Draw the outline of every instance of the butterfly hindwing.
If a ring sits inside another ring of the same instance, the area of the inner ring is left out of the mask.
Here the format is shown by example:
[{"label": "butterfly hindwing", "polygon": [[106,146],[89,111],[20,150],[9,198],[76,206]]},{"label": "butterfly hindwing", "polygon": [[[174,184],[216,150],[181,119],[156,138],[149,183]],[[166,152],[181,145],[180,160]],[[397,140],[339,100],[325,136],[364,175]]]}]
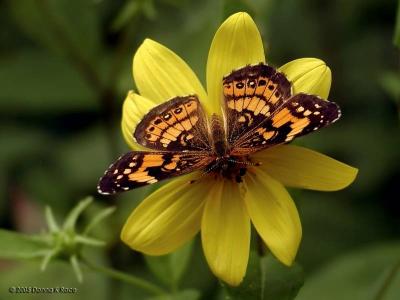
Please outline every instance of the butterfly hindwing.
[{"label": "butterfly hindwing", "polygon": [[151,149],[165,151],[167,150],[172,151],[189,150],[198,151],[210,151],[211,148],[205,115],[197,96],[193,95],[184,97],[176,97],[152,109],[137,126],[134,135],[137,142],[143,146]]},{"label": "butterfly hindwing", "polygon": [[291,95],[291,85],[284,75],[272,67],[264,64],[258,64],[244,67],[238,70],[234,71],[223,79],[223,90],[225,106],[225,111],[227,127],[227,139],[229,144],[235,144],[235,141],[272,115],[277,108]]},{"label": "butterfly hindwing", "polygon": [[108,169],[100,180],[97,188],[99,193],[105,195],[128,190],[139,187],[158,182],[165,179],[189,173],[196,170],[199,170],[208,165],[212,159],[208,153],[202,152],[149,152],[133,151],[122,156],[113,164]]},{"label": "butterfly hindwing", "polygon": [[339,119],[341,115],[340,109],[336,103],[325,100],[317,96],[300,93],[290,98],[286,101],[276,110],[274,114],[252,130],[241,136],[233,146],[233,150],[232,154],[249,153],[253,152],[276,145],[289,142],[295,138],[329,125]]}]

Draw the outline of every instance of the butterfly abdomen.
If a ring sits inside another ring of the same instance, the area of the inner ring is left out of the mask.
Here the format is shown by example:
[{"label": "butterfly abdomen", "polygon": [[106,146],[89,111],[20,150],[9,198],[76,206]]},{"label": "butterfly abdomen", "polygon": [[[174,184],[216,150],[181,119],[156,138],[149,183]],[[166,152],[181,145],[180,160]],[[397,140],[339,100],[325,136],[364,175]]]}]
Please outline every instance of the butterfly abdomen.
[{"label": "butterfly abdomen", "polygon": [[226,155],[227,146],[226,141],[226,137],[224,127],[222,121],[222,120],[218,115],[214,114],[213,113],[211,120],[211,130],[213,146],[214,151],[218,157],[222,157]]}]

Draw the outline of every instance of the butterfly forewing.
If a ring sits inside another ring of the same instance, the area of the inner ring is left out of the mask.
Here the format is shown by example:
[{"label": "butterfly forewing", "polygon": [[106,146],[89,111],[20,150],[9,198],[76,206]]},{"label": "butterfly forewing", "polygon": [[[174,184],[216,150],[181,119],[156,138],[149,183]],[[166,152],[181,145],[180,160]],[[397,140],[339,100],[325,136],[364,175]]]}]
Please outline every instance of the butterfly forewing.
[{"label": "butterfly forewing", "polygon": [[137,126],[134,135],[138,143],[150,149],[166,151],[164,150],[177,151],[187,150],[200,151],[211,151],[211,147],[206,118],[197,96],[193,96],[179,97],[174,98],[156,107],[149,112]]},{"label": "butterfly forewing", "polygon": [[113,164],[109,168],[99,182],[98,187],[98,192],[105,195],[128,190],[157,182],[169,178],[189,173],[193,171],[198,170],[208,165],[213,160],[211,156],[204,152],[144,152],[134,151],[128,153],[121,157]]}]

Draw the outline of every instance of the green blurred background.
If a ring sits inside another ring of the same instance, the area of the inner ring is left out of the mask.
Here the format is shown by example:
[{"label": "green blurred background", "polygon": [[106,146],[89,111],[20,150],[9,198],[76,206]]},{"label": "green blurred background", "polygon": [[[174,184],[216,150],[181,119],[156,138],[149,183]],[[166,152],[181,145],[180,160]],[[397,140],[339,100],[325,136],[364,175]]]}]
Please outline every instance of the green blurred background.
[{"label": "green blurred background", "polygon": [[[400,257],[400,145],[399,122],[400,93],[399,50],[393,43],[397,6],[394,0],[347,0],[327,1],[252,0],[247,1],[133,0],[10,0],[0,2],[0,227],[27,233],[37,233],[44,229],[43,207],[50,204],[59,220],[85,195],[95,195],[96,203],[83,215],[83,223],[101,208],[116,204],[117,212],[96,231],[96,236],[107,241],[107,248],[88,254],[100,263],[141,276],[162,285],[169,285],[149,270],[149,260],[125,247],[119,240],[120,229],[131,211],[154,187],[144,188],[114,197],[96,195],[97,180],[114,159],[129,150],[120,133],[121,104],[128,90],[135,89],[131,71],[132,55],[143,40],[149,37],[162,43],[184,58],[204,83],[206,60],[210,43],[219,24],[232,13],[243,10],[252,14],[262,34],[269,64],[278,66],[299,57],[319,57],[331,67],[333,78],[330,98],[341,105],[343,113],[341,121],[331,127],[301,139],[299,143],[359,168],[359,175],[354,184],[345,190],[331,193],[291,190],[303,222],[303,239],[297,260],[304,270],[305,285],[296,299],[400,299]],[[73,299],[145,299],[148,295],[140,290],[85,270],[83,284],[77,283],[69,266],[63,263],[52,264],[47,272],[41,273],[37,262],[22,262],[2,260],[0,264],[0,299],[42,299],[43,295],[9,295],[8,286],[48,286],[60,284],[79,288],[80,293],[69,297]],[[222,299],[221,286],[209,272],[197,237],[188,267],[180,284],[181,289],[198,290],[202,299]],[[386,283],[390,283],[382,297],[379,292]],[[61,295],[45,295],[49,299],[58,299]],[[195,299],[190,293],[180,299]]]}]

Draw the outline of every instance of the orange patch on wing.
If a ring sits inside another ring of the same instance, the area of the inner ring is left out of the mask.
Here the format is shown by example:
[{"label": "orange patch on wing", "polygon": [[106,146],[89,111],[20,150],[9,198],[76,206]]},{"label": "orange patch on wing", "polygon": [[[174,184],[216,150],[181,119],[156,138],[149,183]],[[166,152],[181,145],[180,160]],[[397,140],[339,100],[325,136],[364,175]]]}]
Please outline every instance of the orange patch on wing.
[{"label": "orange patch on wing", "polygon": [[192,125],[189,119],[186,119],[181,122],[181,123],[185,130],[188,131],[192,128]]},{"label": "orange patch on wing", "polygon": [[[149,126],[146,130],[146,132],[151,134],[154,133],[156,135],[161,135],[162,131],[163,130],[159,128],[151,125],[152,126]],[[150,130],[151,129],[153,130]]]},{"label": "orange patch on wing", "polygon": [[264,100],[260,100],[257,105],[256,109],[254,110],[254,114],[257,115],[261,112],[261,110],[265,107],[266,103]]},{"label": "orange patch on wing", "polygon": [[197,110],[198,110],[198,102],[194,100],[192,101],[191,101],[185,104],[185,108],[188,115],[189,113],[189,115],[193,112]]},{"label": "orange patch on wing", "polygon": [[307,118],[304,118],[300,119],[296,122],[291,125],[292,130],[289,132],[288,136],[292,136],[297,134],[301,132],[304,128],[310,124],[310,120]]},{"label": "orange patch on wing", "polygon": [[256,132],[261,135],[266,131],[266,129],[262,127],[261,127],[257,129]]},{"label": "orange patch on wing", "polygon": [[267,85],[266,89],[264,91],[263,96],[267,99],[269,99],[273,94],[274,93],[277,86],[277,84],[275,84],[270,81]]},{"label": "orange patch on wing", "polygon": [[269,112],[270,107],[269,105],[265,105],[260,112],[260,114],[265,115],[267,115]]},{"label": "orange patch on wing", "polygon": [[248,104],[247,109],[251,111],[255,111],[256,108],[258,104],[260,99],[257,97],[253,97],[250,101],[249,106]]},{"label": "orange patch on wing", "polygon": [[275,104],[279,99],[279,97],[278,97],[274,94],[269,98],[269,102],[272,102],[270,103]]},{"label": "orange patch on wing", "polygon": [[224,84],[224,95],[227,95],[232,96],[233,94],[233,83],[226,83],[228,84]]},{"label": "orange patch on wing", "polygon": [[[268,84],[269,80],[267,77],[260,77],[258,81],[258,83],[255,93],[257,95],[263,95],[264,92]],[[259,84],[261,80],[265,81],[267,83],[264,85],[259,85]]]},{"label": "orange patch on wing", "polygon": [[171,141],[171,140],[164,138],[163,138],[159,141],[164,145],[162,146],[167,147]]},{"label": "orange patch on wing", "polygon": [[[234,96],[236,97],[240,97],[244,96],[245,92],[245,81],[237,81],[239,82],[234,82]],[[238,87],[240,85],[243,87]]]},{"label": "orange patch on wing", "polygon": [[[246,85],[245,89],[246,87],[246,94],[249,95],[253,95],[256,89],[257,85],[257,80],[253,79],[247,79]],[[253,81],[253,86],[250,85],[250,81]]]},{"label": "orange patch on wing", "polygon": [[156,154],[149,154],[144,156],[142,163],[138,169],[137,168],[136,172],[130,174],[129,176],[135,176],[138,174],[140,174],[146,170],[147,168],[157,166],[161,166],[163,163],[162,155]]},{"label": "orange patch on wing", "polygon": [[194,115],[190,117],[190,121],[193,126],[198,122],[199,118],[197,115]]},{"label": "orange patch on wing", "polygon": [[[163,130],[168,127],[169,127],[169,124],[165,122],[159,121],[158,122],[158,124],[155,123],[156,120],[160,120],[162,119],[158,117],[157,118],[157,119],[151,122],[152,123],[150,124],[156,128]],[[148,129],[152,126],[150,126],[146,129]]]},{"label": "orange patch on wing", "polygon": [[139,178],[143,177],[148,176],[148,172],[146,171],[139,171],[141,172],[136,172],[128,175],[129,180],[137,180],[135,179]]},{"label": "orange patch on wing", "polygon": [[151,181],[155,179],[153,176],[147,176],[139,178],[138,178],[134,181],[139,182],[147,182]]},{"label": "orange patch on wing", "polygon": [[173,137],[175,137],[175,138],[179,136],[182,131],[177,129],[174,127],[169,127],[166,131],[167,133]]},{"label": "orange patch on wing", "polygon": [[158,140],[159,138],[160,137],[154,134],[148,133],[150,134],[146,135],[146,140],[153,142]]},{"label": "orange patch on wing", "polygon": [[243,108],[244,100],[244,98],[242,98],[238,99],[235,103],[235,107],[236,111],[241,112]]},{"label": "orange patch on wing", "polygon": [[246,96],[244,100],[243,107],[243,108],[247,108],[252,99],[252,97]]},{"label": "orange patch on wing", "polygon": [[263,138],[266,140],[268,140],[274,136],[275,135],[275,131],[268,131],[263,134]]},{"label": "orange patch on wing", "polygon": [[163,132],[162,134],[162,138],[164,138],[172,141],[176,141],[176,137],[172,135],[168,132]]},{"label": "orange patch on wing", "polygon": [[164,168],[168,170],[172,170],[176,168],[177,166],[177,162],[174,161],[168,164],[163,166],[163,168]]},{"label": "orange patch on wing", "polygon": [[284,108],[272,118],[273,122],[273,124],[272,125],[277,128],[278,128],[287,123],[288,122],[289,122],[295,118],[287,108]]},{"label": "orange patch on wing", "polygon": [[[182,120],[188,117],[188,113],[183,105],[181,105],[178,107],[173,109],[172,111],[177,120],[181,121]],[[177,112],[178,111],[180,112]]]}]

